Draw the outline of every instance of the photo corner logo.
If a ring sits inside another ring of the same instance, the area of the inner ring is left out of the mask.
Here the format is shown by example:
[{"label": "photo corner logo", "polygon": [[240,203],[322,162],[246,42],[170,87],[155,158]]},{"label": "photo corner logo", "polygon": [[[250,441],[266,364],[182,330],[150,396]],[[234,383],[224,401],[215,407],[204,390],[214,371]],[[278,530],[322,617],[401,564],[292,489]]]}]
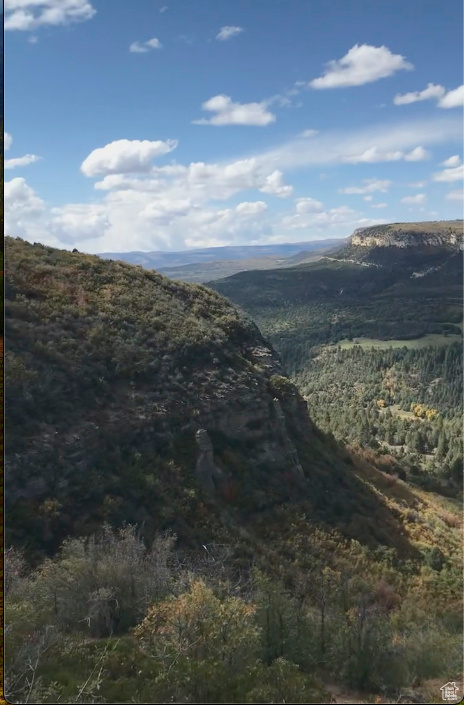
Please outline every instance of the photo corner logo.
[{"label": "photo corner logo", "polygon": [[440,688],[442,695],[443,701],[450,702],[458,700],[458,694],[459,688],[455,682],[448,682]]}]

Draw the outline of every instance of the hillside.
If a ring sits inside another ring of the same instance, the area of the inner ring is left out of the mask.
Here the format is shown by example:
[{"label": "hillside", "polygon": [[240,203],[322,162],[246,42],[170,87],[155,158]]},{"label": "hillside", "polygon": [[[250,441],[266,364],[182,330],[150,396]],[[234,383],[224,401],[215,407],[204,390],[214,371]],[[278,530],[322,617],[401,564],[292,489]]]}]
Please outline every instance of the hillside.
[{"label": "hillside", "polygon": [[397,476],[397,461],[342,446],[311,423],[303,398],[282,371],[280,360],[254,324],[218,294],[202,286],[179,283],[142,268],[6,238],[6,568],[6,689],[12,702],[330,702],[325,681],[343,683],[385,701],[388,688],[395,702],[404,690],[431,678],[460,677],[461,568],[459,503],[410,487]]},{"label": "hillside", "polygon": [[[352,477],[345,453],[329,442],[308,419],[305,402],[282,373],[279,360],[251,320],[238,313],[226,300],[205,287],[174,282],[139,267],[7,239],[6,337],[7,470],[7,539],[34,549],[55,550],[66,534],[89,533],[104,519],[144,523],[148,532],[171,527],[187,540],[203,538],[197,516],[202,496],[194,488],[218,495],[239,513],[259,511],[283,501],[296,491],[306,497],[316,516],[342,527],[347,512],[364,513],[363,502],[376,507],[379,501]],[[353,493],[342,514],[336,509],[338,486]],[[195,435],[202,430],[207,432],[204,453]],[[370,527],[373,536],[384,532],[383,528]],[[399,539],[394,531],[387,542]],[[208,437],[215,457],[208,452]],[[202,451],[205,459],[195,464]]]}]

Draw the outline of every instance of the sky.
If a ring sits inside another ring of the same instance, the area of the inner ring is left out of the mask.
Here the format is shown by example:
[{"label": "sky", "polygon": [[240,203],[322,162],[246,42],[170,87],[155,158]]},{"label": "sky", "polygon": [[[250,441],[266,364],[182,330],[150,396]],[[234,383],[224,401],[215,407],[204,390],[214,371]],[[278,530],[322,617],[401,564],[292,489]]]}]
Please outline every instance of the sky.
[{"label": "sky", "polygon": [[5,233],[31,241],[89,253],[162,250],[173,251],[203,247],[297,242],[349,236],[354,229],[379,223],[462,218],[463,6],[459,0],[157,0],[4,0],[5,45]]}]

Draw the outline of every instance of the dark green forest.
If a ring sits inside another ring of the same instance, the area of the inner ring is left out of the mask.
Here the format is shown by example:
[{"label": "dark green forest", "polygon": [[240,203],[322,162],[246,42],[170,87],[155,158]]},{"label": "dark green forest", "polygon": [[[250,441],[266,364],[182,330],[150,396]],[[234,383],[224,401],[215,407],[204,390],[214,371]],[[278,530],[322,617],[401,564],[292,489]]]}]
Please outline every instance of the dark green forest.
[{"label": "dark green forest", "polygon": [[437,490],[462,486],[463,451],[462,446],[462,347],[458,342],[447,346],[416,349],[394,348],[387,350],[368,349],[357,346],[343,350],[339,346],[314,348],[305,366],[292,364],[290,353],[286,356],[287,368],[308,402],[309,413],[317,425],[347,443],[355,443],[377,449],[381,452],[394,454],[405,470],[403,477]]}]

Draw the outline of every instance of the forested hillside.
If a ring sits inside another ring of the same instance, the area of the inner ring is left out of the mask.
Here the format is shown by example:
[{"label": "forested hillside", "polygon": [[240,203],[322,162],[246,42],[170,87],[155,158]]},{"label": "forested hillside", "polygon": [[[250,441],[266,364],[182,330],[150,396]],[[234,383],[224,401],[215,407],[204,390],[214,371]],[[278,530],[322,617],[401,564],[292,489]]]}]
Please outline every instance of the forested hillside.
[{"label": "forested hillside", "polygon": [[457,494],[462,486],[462,252],[462,222],[397,224],[363,229],[353,235],[348,245],[319,262],[280,272],[256,272],[242,273],[211,285],[250,314],[281,355],[283,366],[307,400],[312,417],[324,429],[339,439],[391,454],[402,466],[402,476],[426,486]]},{"label": "forested hillside", "polygon": [[[428,697],[428,679],[460,677],[462,572],[460,502],[409,485],[398,476],[396,460],[345,447],[311,421],[306,404],[255,324],[207,287],[177,283],[142,268],[6,238],[6,397],[7,401],[5,619],[5,686],[10,702],[238,702],[330,702],[326,682],[360,688],[368,699],[396,700],[414,691],[417,698]],[[445,412],[438,395],[432,400],[445,418]]]},{"label": "forested hillside", "polygon": [[[343,349],[339,346],[330,346],[314,349],[306,364],[293,377],[308,402],[310,415],[319,426],[344,441],[374,448],[385,454],[392,454],[401,464],[404,471],[403,477],[431,488],[451,491],[462,486],[463,451],[462,446],[462,348],[459,342],[438,347],[374,349],[359,346]],[[289,360],[289,371],[293,371]]]}]

